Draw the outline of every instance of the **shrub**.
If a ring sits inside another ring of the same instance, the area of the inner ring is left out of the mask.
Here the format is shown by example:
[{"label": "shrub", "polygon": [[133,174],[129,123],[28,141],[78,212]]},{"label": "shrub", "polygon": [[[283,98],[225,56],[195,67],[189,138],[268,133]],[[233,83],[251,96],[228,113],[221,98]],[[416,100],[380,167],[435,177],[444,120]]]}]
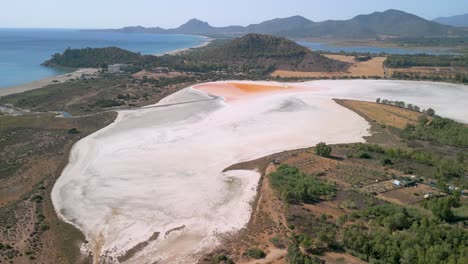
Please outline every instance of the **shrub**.
[{"label": "shrub", "polygon": [[335,185],[322,181],[314,176],[303,173],[298,168],[284,164],[279,166],[277,171],[269,175],[272,187],[276,190],[282,200],[288,203],[313,202],[317,201],[321,197],[333,197],[335,194]]},{"label": "shrub", "polygon": [[68,130],[68,134],[77,134],[81,132],[76,128],[72,128]]},{"label": "shrub", "polygon": [[273,245],[277,248],[282,249],[286,248],[286,243],[285,243],[286,241],[280,237],[276,236],[272,238],[270,239],[272,240],[270,240]]},{"label": "shrub", "polygon": [[393,164],[391,159],[389,158],[385,158],[381,160],[383,161],[380,163],[384,166],[388,165],[392,165]]},{"label": "shrub", "polygon": [[223,254],[218,254],[220,255],[215,255],[212,260],[212,262],[216,264],[221,263],[230,264],[234,264],[234,262],[227,256]]},{"label": "shrub", "polygon": [[261,259],[266,257],[266,253],[261,250],[256,248],[251,248],[245,253],[250,257],[256,259]]},{"label": "shrub", "polygon": [[321,142],[317,144],[315,148],[315,153],[320,156],[326,157],[330,156],[331,152],[331,146],[326,145],[326,143],[322,142]]},{"label": "shrub", "polygon": [[358,158],[365,159],[370,159],[371,157],[371,156],[368,152],[364,151],[360,151],[357,155]]},{"label": "shrub", "polygon": [[41,226],[39,227],[41,231],[45,231],[49,229],[49,225],[43,222],[39,225]]}]

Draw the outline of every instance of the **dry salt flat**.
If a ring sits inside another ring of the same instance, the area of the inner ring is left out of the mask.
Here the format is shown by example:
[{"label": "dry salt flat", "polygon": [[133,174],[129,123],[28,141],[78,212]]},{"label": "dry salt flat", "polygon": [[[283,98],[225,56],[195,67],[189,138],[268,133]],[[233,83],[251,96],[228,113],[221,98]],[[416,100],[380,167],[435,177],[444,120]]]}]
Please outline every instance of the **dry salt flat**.
[{"label": "dry salt flat", "polygon": [[115,123],[77,142],[71,151],[69,163],[51,191],[55,208],[60,217],[80,229],[90,242],[82,247],[92,252],[96,264],[99,260],[110,263],[192,263],[219,243],[218,235],[237,231],[246,225],[251,215],[250,203],[254,198],[260,174],[255,171],[221,171],[232,164],[285,150],[310,146],[322,141],[329,143],[361,142],[368,133],[369,125],[363,118],[333,102],[331,98],[343,98],[373,100],[378,97],[405,101],[425,107],[432,107],[442,115],[468,122],[468,90],[466,86],[435,83],[387,81],[318,81],[301,83],[247,82],[223,82],[203,84],[185,89],[166,98],[156,105],[135,110],[120,111]]}]

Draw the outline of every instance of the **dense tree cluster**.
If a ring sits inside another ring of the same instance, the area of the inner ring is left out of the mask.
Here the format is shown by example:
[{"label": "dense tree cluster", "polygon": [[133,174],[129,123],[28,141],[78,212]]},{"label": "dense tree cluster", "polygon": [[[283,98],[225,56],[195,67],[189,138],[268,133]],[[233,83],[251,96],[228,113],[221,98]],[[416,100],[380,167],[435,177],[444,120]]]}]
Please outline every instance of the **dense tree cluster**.
[{"label": "dense tree cluster", "polygon": [[314,176],[306,174],[295,167],[283,164],[278,167],[277,171],[269,175],[271,185],[278,193],[283,200],[288,203],[298,203],[303,202],[312,203],[317,201],[322,197],[329,198],[335,196],[335,187],[333,184],[322,181]]},{"label": "dense tree cluster", "polygon": [[426,37],[428,38],[420,37],[401,37],[399,38],[394,38],[390,40],[391,42],[396,43],[400,45],[404,45],[427,46],[440,46],[444,47],[455,46],[467,46],[468,44],[468,38],[464,37],[451,37],[447,38],[439,37]]},{"label": "dense tree cluster", "polygon": [[459,194],[455,192],[455,194],[444,197],[436,197],[426,200],[422,203],[423,207],[431,210],[434,215],[442,220],[449,221],[455,220],[455,218],[452,209],[454,207],[458,207],[462,204],[460,204]]},{"label": "dense tree cluster", "polygon": [[381,263],[389,264],[393,263],[420,264],[427,264],[448,263],[459,264],[468,262],[468,232],[461,227],[449,225],[438,219],[420,215],[415,211],[388,204],[384,206],[374,206],[356,214],[357,219],[361,219],[368,223],[368,225],[358,222],[345,228],[342,235],[343,239],[342,244],[345,249],[352,254],[372,263]]},{"label": "dense tree cluster", "polygon": [[392,80],[393,79],[404,80],[411,80],[434,81],[445,81],[449,82],[468,83],[468,74],[460,73],[456,73],[455,75],[451,74],[445,74],[433,73],[429,74],[420,72],[411,72],[393,71],[391,75]]},{"label": "dense tree cluster", "polygon": [[386,99],[377,98],[376,101],[376,103],[382,103],[380,104],[390,105],[398,107],[403,108],[414,111],[419,112],[425,113],[431,116],[435,115],[435,111],[431,108],[430,108],[426,110],[421,110],[421,108],[419,106],[408,103],[408,104],[403,101],[393,101]]},{"label": "dense tree cluster", "polygon": [[137,63],[142,57],[140,54],[131,52],[126,50],[115,47],[107,47],[105,48],[101,48],[67,49],[61,54],[57,53],[53,55],[51,59],[43,63],[43,65],[50,66],[57,66],[75,68],[94,67],[92,68],[106,67],[110,64],[123,63]]}]

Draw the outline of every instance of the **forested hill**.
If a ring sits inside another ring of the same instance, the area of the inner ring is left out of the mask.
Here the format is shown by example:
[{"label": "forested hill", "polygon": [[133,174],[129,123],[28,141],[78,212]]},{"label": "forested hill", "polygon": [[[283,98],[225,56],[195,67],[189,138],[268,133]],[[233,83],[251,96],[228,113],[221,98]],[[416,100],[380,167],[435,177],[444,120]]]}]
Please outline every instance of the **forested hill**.
[{"label": "forested hill", "polygon": [[113,31],[129,33],[148,33],[171,34],[192,34],[212,36],[219,35],[241,35],[251,33],[267,34],[292,38],[312,37],[343,38],[365,38],[390,37],[457,37],[468,36],[468,31],[463,29],[430,21],[412,14],[397,10],[392,9],[382,12],[375,12],[370,14],[360,15],[348,20],[328,20],[320,22],[315,22],[300,16],[295,16],[284,18],[278,18],[266,21],[256,24],[252,24],[245,27],[239,26],[217,27],[212,26],[206,22],[196,19],[191,19],[186,23],[177,28],[169,29],[164,29],[159,27],[147,28],[139,26],[135,27],[128,27],[120,29],[106,29],[97,31]]},{"label": "forested hill", "polygon": [[67,49],[61,54],[57,53],[53,55],[51,59],[44,62],[43,65],[53,67],[58,66],[62,67],[79,68],[91,67],[94,68],[104,67],[110,64],[121,63],[136,63],[143,57],[139,54],[115,47],[107,47],[105,48],[95,48],[73,49]]},{"label": "forested hill", "polygon": [[227,64],[244,68],[249,67],[256,69],[265,68],[301,71],[341,71],[348,68],[349,64],[327,58],[285,38],[251,33],[239,38],[232,40],[221,46],[215,46],[202,50],[197,54],[193,53],[192,59],[197,63],[204,63]]},{"label": "forested hill", "polygon": [[143,69],[149,69],[161,66],[169,67],[175,70],[193,72],[227,71],[234,73],[248,73],[254,71],[264,75],[277,69],[300,71],[342,71],[347,69],[351,64],[327,58],[285,38],[256,34],[248,34],[242,37],[234,39],[222,44],[211,45],[198,49],[193,49],[188,52],[176,55],[154,56],[148,55],[144,56],[114,47],[106,48],[67,49],[63,54],[56,54],[43,64],[49,66],[78,67],[100,67],[115,63],[128,63]]},{"label": "forested hill", "polygon": [[213,51],[221,53],[226,56],[242,58],[246,59],[251,58],[256,58],[260,57],[267,58],[302,58],[311,52],[310,50],[294,42],[287,39],[265,35],[255,34],[248,34],[248,35],[235,39]]}]

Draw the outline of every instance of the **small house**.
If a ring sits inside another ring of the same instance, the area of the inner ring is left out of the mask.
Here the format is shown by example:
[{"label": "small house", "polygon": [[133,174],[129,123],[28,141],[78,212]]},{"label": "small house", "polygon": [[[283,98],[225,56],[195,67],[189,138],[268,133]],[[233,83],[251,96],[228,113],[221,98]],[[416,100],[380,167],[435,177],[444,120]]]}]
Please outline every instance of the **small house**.
[{"label": "small house", "polygon": [[167,67],[154,67],[152,71],[156,73],[169,73],[169,68]]},{"label": "small house", "polygon": [[127,64],[111,64],[113,65],[108,65],[108,71],[112,73],[116,73],[120,72],[128,66]]},{"label": "small house", "polygon": [[401,184],[402,183],[398,180],[394,180],[393,183],[395,186],[400,186]]}]

